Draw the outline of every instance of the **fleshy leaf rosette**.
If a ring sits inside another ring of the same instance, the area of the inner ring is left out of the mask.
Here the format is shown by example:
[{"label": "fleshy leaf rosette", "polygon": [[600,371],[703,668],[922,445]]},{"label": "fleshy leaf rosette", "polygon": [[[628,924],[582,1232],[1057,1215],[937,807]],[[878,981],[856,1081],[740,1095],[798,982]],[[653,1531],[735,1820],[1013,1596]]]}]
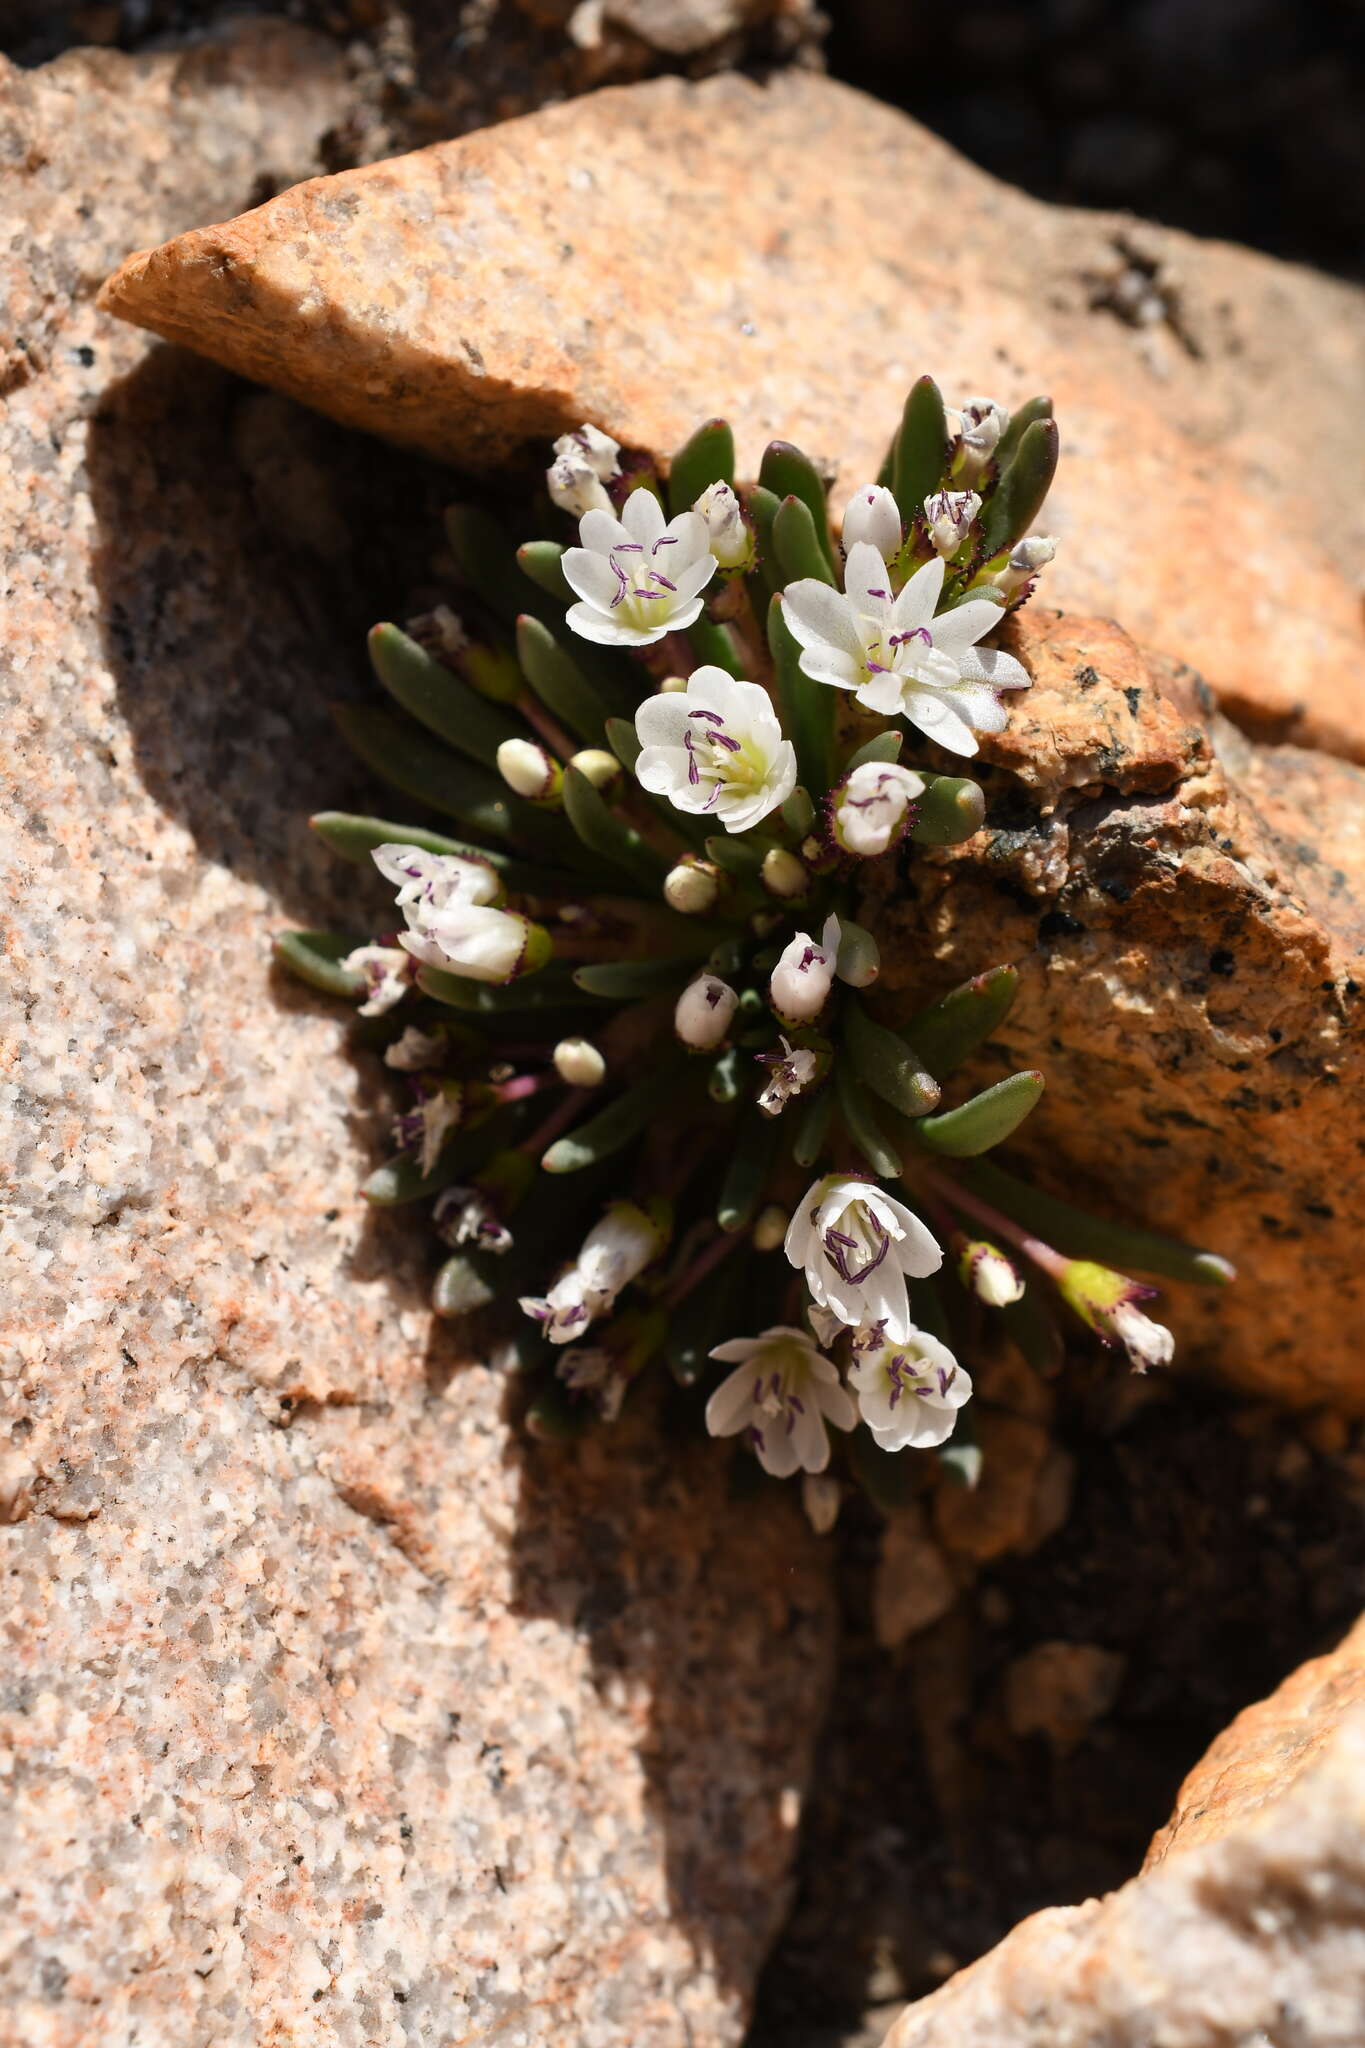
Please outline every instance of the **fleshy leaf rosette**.
[{"label": "fleshy leaf rosette", "polygon": [[928,377],[912,388],[880,476],[852,492],[836,535],[821,471],[792,443],[772,442],[752,483],[737,482],[732,430],[708,420],[665,471],[591,422],[555,442],[535,518],[560,525],[516,547],[487,511],[460,505],[446,519],[460,587],[428,613],[370,634],[377,696],[338,708],[340,728],[405,818],[322,812],[312,825],[335,854],[383,877],[394,894],[383,929],[282,934],[280,959],[320,989],[351,1000],[400,1091],[392,1155],[365,1184],[374,1204],[429,1204],[443,1254],[433,1293],[442,1316],[493,1308],[515,1321],[531,1431],[553,1437],[613,1423],[639,1383],[661,1373],[703,1394],[705,1425],[778,1478],[800,1474],[811,1519],[828,1529],[853,1478],[883,1498],[895,1453],[937,1447],[966,1469],[961,1418],[984,1318],[995,1317],[1035,1357],[1057,1346],[1056,1315],[1069,1314],[1142,1370],[1171,1362],[1171,1334],[1137,1305],[1153,1291],[1123,1270],[1211,1285],[1233,1277],[1224,1260],[1074,1209],[985,1158],[1030,1115],[1044,1082],[1030,1070],[946,1101],[954,1074],[1005,1019],[1018,981],[1011,965],[995,966],[897,1023],[878,1002],[880,947],[864,912],[868,866],[970,838],[986,815],[982,789],[932,756],[971,757],[1030,677],[997,633],[1032,592],[1056,545],[1039,523],[1058,454],[1050,401],[944,400]]}]

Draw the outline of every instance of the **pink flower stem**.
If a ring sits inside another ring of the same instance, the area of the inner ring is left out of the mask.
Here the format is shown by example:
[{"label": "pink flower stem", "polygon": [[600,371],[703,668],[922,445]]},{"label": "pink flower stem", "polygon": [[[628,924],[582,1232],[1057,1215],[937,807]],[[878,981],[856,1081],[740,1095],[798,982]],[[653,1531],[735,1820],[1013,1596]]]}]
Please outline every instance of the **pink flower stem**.
[{"label": "pink flower stem", "polygon": [[521,1075],[495,1086],[492,1091],[499,1105],[505,1105],[529,1098],[547,1087],[555,1084],[559,1080],[557,1075],[552,1071],[548,1073]]},{"label": "pink flower stem", "polygon": [[541,1154],[571,1124],[589,1099],[591,1091],[582,1088],[569,1090],[564,1099],[540,1126],[520,1143],[517,1149],[529,1156]]},{"label": "pink flower stem", "polygon": [[972,1216],[992,1234],[1011,1244],[1054,1280],[1061,1280],[1072,1262],[1053,1247],[1016,1224],[992,1205],[958,1184],[952,1177],[929,1165],[919,1156],[911,1166],[907,1161],[907,1177],[912,1184],[927,1190],[964,1215]]},{"label": "pink flower stem", "polygon": [[563,729],[528,691],[523,691],[515,700],[515,708],[539,734],[549,749],[562,762],[567,762],[578,749],[577,743],[567,735]]},{"label": "pink flower stem", "polygon": [[670,1312],[700,1284],[744,1238],[744,1232],[721,1232],[675,1281],[663,1297],[663,1307]]}]

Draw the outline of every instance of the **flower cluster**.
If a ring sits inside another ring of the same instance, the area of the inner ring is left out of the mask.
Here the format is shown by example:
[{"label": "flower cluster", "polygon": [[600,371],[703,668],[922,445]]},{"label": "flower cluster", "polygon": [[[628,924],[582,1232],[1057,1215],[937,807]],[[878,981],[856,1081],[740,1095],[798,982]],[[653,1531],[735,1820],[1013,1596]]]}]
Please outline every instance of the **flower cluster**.
[{"label": "flower cluster", "polygon": [[342,706],[342,729],[369,766],[420,808],[421,824],[326,812],[312,822],[335,852],[381,875],[395,893],[387,932],[285,934],[280,955],[315,984],[352,998],[409,1100],[393,1124],[399,1151],[367,1183],[374,1202],[430,1200],[444,1249],[434,1300],[443,1315],[517,1303],[531,1428],[548,1436],[615,1419],[636,1383],[658,1365],[705,1391],[706,1428],[740,1441],[771,1475],[805,1474],[812,1519],[830,1525],[842,1474],[870,1481],[880,1459],[961,1439],[983,1310],[1033,1338],[1064,1307],[1143,1368],[1171,1360],[1171,1336],[1137,1305],[1148,1291],[1104,1261],[1130,1252],[1147,1271],[1215,1283],[1230,1276],[1224,1262],[1093,1218],[1048,1198],[1046,1237],[1029,1187],[980,1155],[1012,1134],[1040,1097],[1042,1076],[1026,1070],[946,1107],[941,1085],[1005,1018],[1017,977],[1000,966],[894,1024],[877,1004],[878,938],[861,920],[868,862],[970,838],[985,816],[978,784],[900,755],[917,738],[961,758],[1002,727],[1028,672],[994,637],[1055,552],[1039,521],[1058,453],[1050,404],[969,398],[950,409],[927,377],[912,389],[881,475],[848,497],[836,539],[822,475],[791,443],[769,446],[754,484],[736,483],[733,436],[721,420],[703,425],[663,473],[592,424],[556,442],[541,507],[567,530],[514,548],[485,513],[457,507],[447,521],[463,593],[424,618],[373,630],[370,655],[387,701]]}]

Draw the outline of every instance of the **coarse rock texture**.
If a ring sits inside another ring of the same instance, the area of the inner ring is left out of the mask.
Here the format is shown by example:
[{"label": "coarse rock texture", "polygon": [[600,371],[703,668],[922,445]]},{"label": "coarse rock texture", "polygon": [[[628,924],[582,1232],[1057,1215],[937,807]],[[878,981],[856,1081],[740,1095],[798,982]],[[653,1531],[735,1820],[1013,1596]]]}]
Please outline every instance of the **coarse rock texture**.
[{"label": "coarse rock texture", "polygon": [[825,1564],[791,1496],[732,1502],[709,1446],[666,1449],[648,1412],[576,1454],[529,1446],[507,1418],[508,1379],[430,1323],[422,1232],[366,1214],[357,1192],[386,1120],[372,1074],[341,1057],[334,1008],[271,975],[268,944],[280,925],[335,923],[343,892],[303,821],[322,800],[364,800],[323,707],[436,531],[438,499],[416,466],[97,316],[91,294],[121,249],[246,202],[255,179],[306,175],[345,98],[332,47],[295,29],[258,27],[179,56],[71,55],[40,74],[0,73],[7,188],[4,458],[7,1016],[2,1075],[6,1189],[0,1512],[5,1594],[0,1726],[7,1818],[0,1844],[0,2036],[32,2048],[124,2041],[173,2048],[276,2042],[669,2048],[737,2042],[752,1981],[779,1917],[833,1637]]},{"label": "coarse rock texture", "polygon": [[1193,673],[1144,654],[1119,627],[1034,606],[1010,630],[1035,684],[1013,702],[1009,731],[983,744],[987,829],[963,847],[879,874],[883,984],[903,1013],[993,961],[1015,961],[1021,974],[1018,1004],[974,1070],[975,1084],[1017,1067],[1042,1067],[1048,1090],[1012,1145],[1046,1190],[1219,1251],[1239,1268],[1230,1290],[1172,1287],[1160,1306],[1178,1332],[1177,1368],[1211,1365],[1250,1390],[1304,1406],[1323,1401],[1365,1413],[1365,1287],[1356,1229],[1365,1183],[1365,770],[1326,755],[1250,742],[1215,712]]},{"label": "coarse rock texture", "polygon": [[[1310,2048],[1357,2048],[1365,2006],[1365,1713],[1360,1704],[1361,1631],[1357,1629],[1337,1653],[1305,1668],[1273,1697],[1241,1715],[1187,1783],[1160,1857],[1141,1876],[1103,1900],[1044,1911],[1025,1920],[991,1953],[902,2014],[885,2037],[884,2048],[1091,2048],[1100,2040],[1112,2048],[1239,2048],[1252,2042]],[[1185,1835],[1186,1796],[1200,1786],[1210,1805],[1198,1830]],[[1272,1755],[1289,1766],[1281,1783],[1270,1780]]]},{"label": "coarse rock texture", "polygon": [[[1001,186],[898,113],[826,79],[791,71],[762,88],[736,76],[611,89],[528,119],[288,192],[256,212],[129,259],[104,295],[109,308],[351,423],[470,466],[501,461],[523,444],[590,418],[629,442],[667,453],[706,416],[731,418],[748,468],[774,433],[838,461],[841,490],[874,475],[909,382],[928,369],[956,396],[984,389],[1013,404],[1040,389],[1054,392],[1067,450],[1048,516],[1064,544],[1049,589],[1071,607],[1117,615],[1142,641],[1198,665],[1229,711],[1256,732],[1365,757],[1365,701],[1352,686],[1362,647],[1356,578],[1365,518],[1349,491],[1323,488],[1323,460],[1343,479],[1365,462],[1365,328],[1359,290],[1241,250],[1108,215],[1051,208]],[[1134,328],[1113,308],[1136,249],[1160,283],[1158,320]],[[820,162],[818,198],[804,173]]]},{"label": "coarse rock texture", "polygon": [[1271,1697],[1246,1708],[1217,1739],[1182,1785],[1170,1821],[1153,1840],[1145,1867],[1152,1868],[1168,1857],[1217,1839],[1279,1797],[1314,1763],[1352,1710],[1365,1706],[1365,1622],[1363,1618],[1333,1650],[1300,1666]]}]

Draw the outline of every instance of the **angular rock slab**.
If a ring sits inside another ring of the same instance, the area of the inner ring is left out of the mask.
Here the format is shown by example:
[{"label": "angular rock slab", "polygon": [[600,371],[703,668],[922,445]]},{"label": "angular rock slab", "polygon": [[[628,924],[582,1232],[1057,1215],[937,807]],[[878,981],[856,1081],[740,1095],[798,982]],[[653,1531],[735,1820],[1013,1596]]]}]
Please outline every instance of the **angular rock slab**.
[{"label": "angular rock slab", "polygon": [[[1159,1837],[1145,1873],[1105,1899],[1033,1914],[985,1957],[901,2014],[882,2048],[1094,2048],[1235,2048],[1265,2041],[1302,2048],[1356,2048],[1365,2006],[1365,1707],[1362,1703],[1362,1629],[1358,1626],[1335,1652],[1306,1666],[1273,1696],[1239,1716],[1182,1788],[1172,1826]],[[1196,1825],[1191,1801],[1204,1809]]]},{"label": "angular rock slab", "polygon": [[305,816],[324,801],[366,801],[324,708],[438,528],[414,465],[97,316],[90,295],[121,249],[245,202],[257,178],[297,179],[347,110],[344,70],[324,40],[262,24],[179,56],[73,55],[36,74],[0,69],[0,127],[12,152],[4,255],[9,391],[0,423],[4,708],[3,1326],[0,1336],[0,1784],[0,2038],[34,2048],[137,2041],[153,2048],[473,2041],[508,2048],[559,2038],[593,2048],[732,2048],[782,1900],[833,1635],[823,1563],[793,1501],[733,1504],[709,1446],[673,1448],[647,1415],[575,1456],[528,1449],[506,1417],[507,1379],[430,1322],[427,1234],[411,1219],[370,1217],[357,1184],[383,1145],[387,1106],[344,1054],[335,1007],[271,975],[272,932],[342,919],[350,881],[310,843]]},{"label": "angular rock slab", "polygon": [[[955,396],[986,390],[1013,404],[1041,389],[1056,396],[1066,453],[1048,520],[1064,541],[1048,594],[1075,609],[1119,616],[1141,640],[1198,665],[1231,713],[1259,732],[1365,757],[1365,697],[1354,687],[1362,647],[1357,581],[1365,518],[1349,480],[1365,471],[1365,302],[1357,289],[1248,252],[1101,214],[1052,208],[1000,185],[898,113],[821,77],[791,72],[761,88],[739,77],[616,88],[436,147],[300,186],[241,218],[130,258],[105,289],[104,306],[346,421],[468,468],[489,465],[586,418],[665,456],[706,416],[731,417],[749,470],[774,434],[839,463],[842,491],[875,474],[909,382],[927,369]],[[1169,319],[1133,330],[1102,304],[1136,244],[1169,281]]]},{"label": "angular rock slab", "polygon": [[1035,680],[1012,704],[1009,730],[983,743],[987,828],[963,847],[876,872],[867,910],[881,936],[884,992],[904,1013],[995,961],[1019,966],[1017,1005],[973,1067],[973,1086],[1029,1066],[1045,1071],[1047,1091],[1009,1148],[1043,1188],[1117,1220],[1134,1220],[1231,1258],[1239,1278],[1228,1290],[1169,1286],[1156,1312],[1177,1330],[1176,1371],[1207,1367],[1277,1401],[1365,1412],[1365,1278],[1357,1234],[1365,1187],[1365,769],[1320,753],[1251,743],[1216,713],[1194,674],[1147,655],[1115,624],[1051,612],[1035,603],[1020,615],[1011,640]]}]

